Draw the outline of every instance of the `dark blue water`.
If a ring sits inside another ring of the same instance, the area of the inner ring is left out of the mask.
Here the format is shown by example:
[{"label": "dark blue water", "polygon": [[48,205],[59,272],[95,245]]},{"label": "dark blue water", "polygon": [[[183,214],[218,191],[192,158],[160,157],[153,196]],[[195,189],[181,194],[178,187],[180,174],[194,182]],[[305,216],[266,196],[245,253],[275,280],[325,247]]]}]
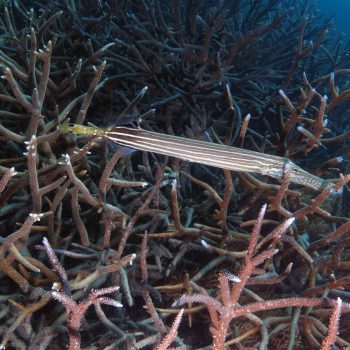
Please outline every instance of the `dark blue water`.
[{"label": "dark blue water", "polygon": [[334,15],[334,22],[337,32],[339,33],[343,32],[345,35],[345,39],[350,40],[350,0],[317,0],[318,6],[322,13],[328,16]]}]

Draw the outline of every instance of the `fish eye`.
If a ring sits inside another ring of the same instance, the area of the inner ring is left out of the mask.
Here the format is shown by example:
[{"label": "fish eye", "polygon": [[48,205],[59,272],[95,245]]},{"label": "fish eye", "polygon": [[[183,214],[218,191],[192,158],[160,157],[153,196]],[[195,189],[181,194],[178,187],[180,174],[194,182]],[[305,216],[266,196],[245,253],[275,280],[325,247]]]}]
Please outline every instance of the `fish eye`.
[{"label": "fish eye", "polygon": [[296,166],[295,166],[293,167],[292,168],[292,172],[295,174],[304,174],[304,173],[303,169],[300,168]]}]

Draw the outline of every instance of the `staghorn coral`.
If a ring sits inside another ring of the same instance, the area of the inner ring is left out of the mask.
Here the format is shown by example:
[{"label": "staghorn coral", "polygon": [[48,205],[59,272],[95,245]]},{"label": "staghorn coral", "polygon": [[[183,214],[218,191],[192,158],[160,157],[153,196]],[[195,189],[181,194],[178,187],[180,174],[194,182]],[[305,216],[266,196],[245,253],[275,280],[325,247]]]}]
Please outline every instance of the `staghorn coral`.
[{"label": "staghorn coral", "polygon": [[[349,206],[346,200],[347,163],[339,158],[338,149],[346,147],[348,136],[346,114],[348,103],[349,48],[331,34],[331,22],[322,18],[311,1],[288,0],[281,8],[279,1],[170,1],[57,1],[33,2],[6,1],[1,3],[0,38],[0,64],[3,78],[0,83],[0,172],[3,176],[0,183],[1,279],[0,293],[1,345],[8,349],[41,348],[60,349],[64,347],[94,349],[170,347],[198,349],[214,344],[216,348],[240,346],[249,340],[249,345],[265,350],[276,343],[276,334],[283,330],[283,346],[290,349],[301,343],[311,348],[349,347],[349,217]],[[289,158],[316,176],[333,181],[320,193],[289,183],[290,171],[287,167],[282,181],[272,181],[264,177],[195,165],[140,152],[129,154],[123,149],[115,149],[101,139],[61,134],[56,128],[68,118],[74,123],[103,125],[137,121],[148,130],[202,139]],[[230,305],[228,290],[232,293],[231,322],[218,332],[224,305]],[[179,315],[170,329],[176,310],[170,306],[178,298],[185,302],[182,323]],[[268,203],[267,214],[256,219],[262,203]],[[48,245],[40,243],[47,236],[52,248],[51,259],[47,260]],[[100,305],[103,301],[124,307],[113,310]],[[140,93],[146,85],[149,91],[140,99]],[[194,300],[208,305],[209,317],[205,305],[193,305]],[[100,296],[98,291],[111,294],[109,299]],[[221,337],[213,339],[204,328]],[[228,281],[238,274],[241,280]],[[287,232],[281,234],[281,222]]]}]

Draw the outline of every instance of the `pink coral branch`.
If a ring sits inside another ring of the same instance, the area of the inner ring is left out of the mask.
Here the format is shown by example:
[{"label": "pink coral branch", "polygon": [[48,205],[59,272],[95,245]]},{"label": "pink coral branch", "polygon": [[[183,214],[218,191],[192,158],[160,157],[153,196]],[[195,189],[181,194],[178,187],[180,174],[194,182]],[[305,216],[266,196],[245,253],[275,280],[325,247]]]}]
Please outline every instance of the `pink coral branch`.
[{"label": "pink coral branch", "polygon": [[175,338],[176,338],[178,330],[184,311],[182,308],[176,317],[171,328],[168,333],[162,341],[155,349],[156,350],[169,350],[169,347]]},{"label": "pink coral branch", "polygon": [[323,340],[321,350],[330,350],[336,339],[336,337],[338,333],[340,318],[342,310],[342,300],[338,297],[336,305],[334,306],[334,310],[331,316],[329,324],[328,333],[325,339]]}]

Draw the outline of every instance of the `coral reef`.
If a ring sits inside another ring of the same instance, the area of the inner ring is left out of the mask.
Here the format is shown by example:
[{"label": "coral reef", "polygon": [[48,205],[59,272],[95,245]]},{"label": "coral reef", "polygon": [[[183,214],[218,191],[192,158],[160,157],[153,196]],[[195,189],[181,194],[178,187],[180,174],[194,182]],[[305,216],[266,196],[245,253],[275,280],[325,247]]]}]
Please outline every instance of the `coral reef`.
[{"label": "coral reef", "polygon": [[[197,0],[109,1],[5,1],[0,2],[0,216],[0,348],[5,349],[210,349],[240,348],[269,349],[350,349],[350,280],[348,276],[350,265],[348,165],[350,47],[332,33],[332,21],[318,13],[313,0],[285,0],[233,1]],[[64,134],[57,127],[70,123],[103,127],[126,124],[150,131],[223,144],[289,159],[309,173],[326,180],[326,185],[318,192],[291,180],[292,169],[287,161],[282,179],[272,179],[260,174],[225,170],[116,146],[99,136]]]}]

